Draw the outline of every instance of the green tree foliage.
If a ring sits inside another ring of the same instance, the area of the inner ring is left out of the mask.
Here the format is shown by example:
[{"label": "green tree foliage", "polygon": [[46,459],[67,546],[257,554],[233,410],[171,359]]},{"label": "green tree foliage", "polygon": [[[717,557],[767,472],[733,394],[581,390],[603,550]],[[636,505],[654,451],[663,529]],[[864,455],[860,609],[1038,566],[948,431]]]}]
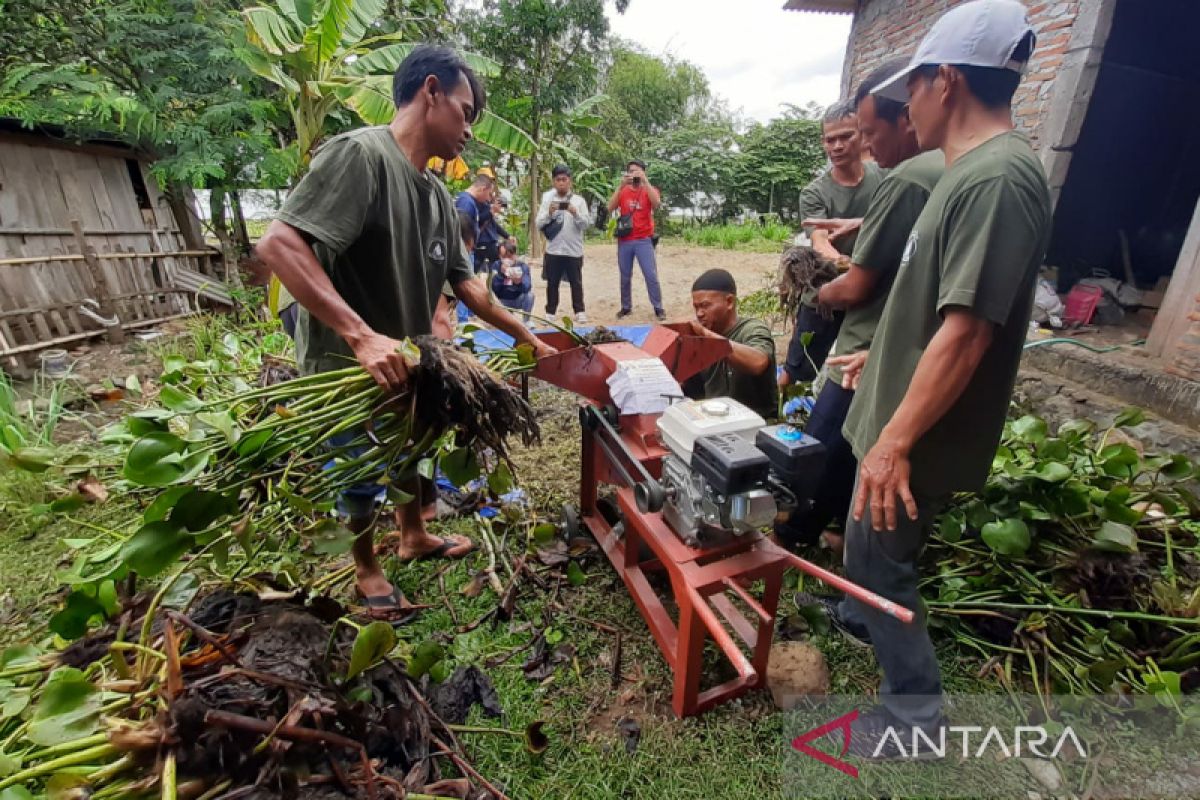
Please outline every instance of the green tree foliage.
[{"label": "green tree foliage", "polygon": [[604,91],[627,115],[632,130],[644,137],[653,136],[670,130],[682,120],[699,116],[704,112],[711,97],[706,78],[700,69],[689,62],[652,56],[631,47],[623,46],[615,50],[612,64],[608,72]]},{"label": "green tree foliage", "polygon": [[[571,136],[598,120],[592,113],[592,100],[600,80],[600,67],[608,47],[608,27],[603,0],[500,0],[469,15],[463,26],[472,48],[487,53],[499,63],[500,70],[488,80],[489,99],[497,113],[526,129],[534,145],[529,157],[529,179],[527,188],[530,210],[536,209],[544,179],[556,154],[561,155]],[[530,212],[528,236],[531,243],[539,244]]]},{"label": "green tree foliage", "polygon": [[801,191],[819,172],[827,160],[820,142],[821,123],[791,111],[784,116],[763,124],[753,124],[738,140],[738,154],[732,158],[734,165],[727,183],[726,212],[733,212],[744,207],[760,213],[777,213],[783,219],[796,220],[799,215],[799,196]]},{"label": "green tree foliage", "polygon": [[648,139],[643,152],[652,165],[654,184],[662,191],[665,204],[671,207],[694,209],[706,217],[718,212],[735,180],[738,156],[736,149],[737,137],[730,120],[693,118],[678,123],[674,127]]}]

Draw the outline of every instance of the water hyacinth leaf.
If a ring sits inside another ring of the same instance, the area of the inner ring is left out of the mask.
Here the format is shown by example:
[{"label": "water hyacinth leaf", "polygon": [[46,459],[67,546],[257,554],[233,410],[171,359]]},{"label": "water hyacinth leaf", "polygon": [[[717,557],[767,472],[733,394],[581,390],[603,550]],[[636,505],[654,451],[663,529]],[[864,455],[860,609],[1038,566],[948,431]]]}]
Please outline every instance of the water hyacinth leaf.
[{"label": "water hyacinth leaf", "polygon": [[568,565],[567,572],[567,578],[570,585],[577,587],[583,585],[586,580],[586,576],[579,564],[572,560]]},{"label": "water hyacinth leaf", "polygon": [[165,384],[159,394],[159,401],[165,408],[178,413],[192,413],[203,407],[201,401],[191,393],[174,384]]},{"label": "water hyacinth leaf", "polygon": [[357,535],[333,519],[324,519],[304,530],[305,536],[312,540],[314,553],[322,555],[339,555],[349,551]]},{"label": "water hyacinth leaf", "polygon": [[1113,427],[1130,427],[1138,425],[1145,421],[1145,414],[1142,409],[1134,407],[1129,407],[1118,413],[1113,422]]},{"label": "water hyacinth leaf", "polygon": [[807,348],[811,343],[815,335],[814,331],[806,331],[800,335],[800,342],[803,348]]},{"label": "water hyacinth leaf", "polygon": [[175,562],[193,546],[195,539],[181,527],[167,521],[159,521],[146,524],[135,533],[121,548],[121,562],[143,577],[153,577]]},{"label": "water hyacinth leaf", "polygon": [[186,368],[187,363],[186,359],[178,355],[169,355],[163,359],[163,375],[164,379],[182,371]]},{"label": "water hyacinth leaf", "polygon": [[1108,520],[1129,525],[1137,524],[1143,516],[1141,512],[1130,507],[1131,491],[1128,486],[1118,485],[1108,492],[1102,501],[1103,515]]},{"label": "water hyacinth leaf", "polygon": [[36,663],[42,654],[38,648],[30,643],[6,648],[0,656],[0,669],[4,669]]},{"label": "water hyacinth leaf", "polygon": [[58,498],[51,503],[50,508],[53,513],[68,513],[77,510],[87,503],[87,499],[82,495],[77,493]]},{"label": "water hyacinth leaf", "polygon": [[237,502],[235,497],[211,491],[189,488],[174,503],[171,509],[169,519],[171,524],[182,527],[191,532],[197,532],[207,529],[223,517],[237,513]]},{"label": "water hyacinth leaf", "polygon": [[248,457],[256,454],[264,448],[272,436],[272,430],[260,430],[241,437],[235,449],[237,453],[240,457]]},{"label": "water hyacinth leaf", "polygon": [[374,621],[359,630],[353,644],[346,679],[352,679],[377,664],[395,648],[397,641],[395,630],[391,624],[381,621]]},{"label": "water hyacinth leaf", "polygon": [[1000,521],[990,522],[982,527],[981,534],[983,541],[994,551],[1002,555],[1024,555],[1028,550],[1031,543],[1031,537],[1029,529],[1025,522],[1019,519],[1011,518]]},{"label": "water hyacinth leaf", "polygon": [[1076,418],[1068,421],[1060,426],[1058,433],[1059,437],[1076,441],[1091,433],[1095,428],[1095,424],[1089,420]]},{"label": "water hyacinth leaf", "polygon": [[104,618],[106,616],[104,607],[87,587],[73,591],[68,595],[65,605],[49,621],[50,630],[64,639],[71,640],[77,639],[86,634],[90,620],[96,617]]},{"label": "water hyacinth leaf", "polygon": [[0,791],[0,800],[35,800],[34,795],[30,793],[27,789],[22,786],[13,786]]},{"label": "water hyacinth leaf", "polygon": [[130,374],[125,381],[125,389],[132,393],[139,395],[142,393],[142,387],[139,379],[136,374]]},{"label": "water hyacinth leaf", "polygon": [[151,433],[168,432],[167,421],[175,415],[164,409],[148,409],[129,415],[125,420],[125,424],[129,433],[136,437],[140,437]]},{"label": "water hyacinth leaf", "polygon": [[1170,462],[1159,469],[1159,474],[1169,481],[1182,481],[1191,478],[1195,473],[1195,466],[1190,459],[1181,454],[1176,454],[1170,457]]},{"label": "water hyacinth leaf", "polygon": [[546,545],[553,541],[557,534],[557,526],[552,523],[539,523],[533,528],[532,535],[535,542],[540,545]]},{"label": "water hyacinth leaf", "polygon": [[389,483],[386,490],[386,495],[390,502],[397,506],[404,505],[410,503],[415,499],[415,495],[401,488],[394,483]]},{"label": "water hyacinth leaf", "polygon": [[1093,538],[1093,546],[1097,549],[1112,552],[1133,553],[1137,551],[1137,536],[1133,529],[1127,525],[1109,520],[1104,522]]},{"label": "water hyacinth leaf", "polygon": [[61,667],[52,673],[44,686],[41,697],[30,721],[27,738],[34,743],[42,746],[49,747],[85,737],[93,733],[98,725],[101,707],[101,693],[77,668]]},{"label": "water hyacinth leaf", "polygon": [[1047,437],[1048,429],[1044,419],[1031,415],[1026,415],[1012,422],[1011,426],[1013,434],[1023,441],[1037,443],[1044,441]]},{"label": "water hyacinth leaf", "polygon": [[939,518],[938,525],[938,535],[945,541],[951,543],[956,543],[961,541],[965,527],[965,520],[962,513],[952,512],[944,514]]},{"label": "water hyacinth leaf", "polygon": [[44,472],[54,464],[57,453],[51,448],[34,446],[18,447],[12,451],[10,457],[11,461],[16,467],[29,472],[39,473]]},{"label": "water hyacinth leaf", "polygon": [[434,480],[435,472],[435,463],[433,458],[422,458],[417,465],[417,475],[431,481]]},{"label": "water hyacinth leaf", "polygon": [[200,580],[195,573],[187,572],[179,576],[166,591],[161,602],[164,607],[182,610],[188,607],[200,589],[201,585]]},{"label": "water hyacinth leaf", "polygon": [[143,522],[155,522],[165,519],[180,499],[186,494],[194,490],[189,486],[176,486],[170,488],[158,495],[155,499],[146,509],[143,515]]},{"label": "water hyacinth leaf", "polygon": [[497,463],[495,468],[488,476],[488,484],[490,489],[497,497],[508,493],[513,489],[513,476],[506,462],[502,460]]},{"label": "water hyacinth leaf", "polygon": [[1116,444],[1105,447],[1100,453],[1102,461],[1102,469],[1107,475],[1123,478],[1130,478],[1135,475],[1140,461],[1140,456],[1134,448],[1126,444]]},{"label": "water hyacinth leaf", "polygon": [[479,477],[481,473],[479,464],[473,449],[469,447],[461,447],[441,457],[439,465],[443,473],[455,486],[462,487]]},{"label": "water hyacinth leaf", "polygon": [[428,673],[431,680],[435,683],[441,683],[450,677],[451,671],[449,663],[445,659],[435,663],[430,669]]},{"label": "water hyacinth leaf", "polygon": [[221,433],[225,438],[228,444],[232,446],[237,444],[241,434],[240,429],[236,426],[231,411],[223,412],[201,412],[196,414],[196,419]]},{"label": "water hyacinth leaf", "polygon": [[1070,446],[1068,442],[1060,438],[1050,438],[1045,440],[1042,444],[1038,446],[1038,455],[1043,458],[1055,461],[1067,461],[1070,457]]},{"label": "water hyacinth leaf", "polygon": [[529,366],[535,364],[537,359],[534,353],[533,346],[527,343],[521,343],[515,348],[518,359],[518,364],[522,366]]},{"label": "water hyacinth leaf", "polygon": [[1019,501],[1019,507],[1021,518],[1029,520],[1050,520],[1054,518],[1052,514],[1036,504],[1026,501]]},{"label": "water hyacinth leaf", "polygon": [[409,660],[407,671],[410,678],[416,680],[430,671],[434,665],[444,658],[444,648],[437,642],[427,640],[418,645],[414,650],[413,654]]},{"label": "water hyacinth leaf", "polygon": [[1182,695],[1181,678],[1178,673],[1170,671],[1159,671],[1152,677],[1146,680],[1145,684],[1148,692],[1156,696],[1163,705],[1170,707],[1174,705],[1174,699]]},{"label": "water hyacinth leaf", "polygon": [[1115,679],[1119,671],[1126,666],[1122,660],[1116,659],[1106,659],[1094,663],[1087,668],[1089,677],[1102,689],[1106,689],[1110,687]]},{"label": "water hyacinth leaf", "polygon": [[[0,778],[6,777],[19,771],[22,763],[20,758],[0,751]],[[32,800],[32,796],[22,787],[20,787],[21,791],[26,793],[19,795],[14,795],[9,793],[18,786],[11,789],[7,789],[0,793],[0,800],[4,798],[23,797],[27,797]]]},{"label": "water hyacinth leaf", "polygon": [[1039,480],[1050,483],[1061,483],[1072,477],[1072,470],[1067,465],[1054,461],[1049,461],[1042,464],[1034,475]]},{"label": "water hyacinth leaf", "polygon": [[153,487],[164,487],[174,482],[184,472],[180,457],[186,446],[183,440],[173,434],[166,432],[153,432],[139,438],[130,449],[126,457],[123,473],[127,479],[139,485]]}]

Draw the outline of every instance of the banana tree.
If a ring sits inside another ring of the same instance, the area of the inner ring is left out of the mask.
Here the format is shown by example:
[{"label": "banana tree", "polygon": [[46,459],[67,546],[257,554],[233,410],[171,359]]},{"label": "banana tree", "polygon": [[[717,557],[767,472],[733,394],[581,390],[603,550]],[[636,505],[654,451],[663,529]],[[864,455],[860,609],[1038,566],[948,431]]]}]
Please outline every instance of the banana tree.
[{"label": "banana tree", "polygon": [[[384,124],[393,117],[392,73],[417,44],[401,41],[409,36],[406,32],[376,33],[376,23],[387,8],[388,0],[277,0],[274,6],[254,6],[242,11],[248,46],[242,55],[252,71],[286,90],[285,104],[294,124],[301,163],[306,166],[330,116],[340,108],[348,108],[368,124]],[[494,148],[526,158],[533,150],[533,141],[523,130],[485,110],[472,131],[478,140]],[[463,59],[479,74],[486,77],[498,74],[499,64],[483,56],[466,53]]]}]

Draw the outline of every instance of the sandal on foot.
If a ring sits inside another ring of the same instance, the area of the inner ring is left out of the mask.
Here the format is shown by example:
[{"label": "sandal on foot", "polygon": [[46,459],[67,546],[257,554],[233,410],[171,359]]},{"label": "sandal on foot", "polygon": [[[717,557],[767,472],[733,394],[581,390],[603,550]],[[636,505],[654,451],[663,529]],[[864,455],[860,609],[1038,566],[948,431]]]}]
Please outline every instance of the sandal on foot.
[{"label": "sandal on foot", "polygon": [[404,606],[405,597],[397,587],[393,587],[391,593],[384,595],[367,595],[360,589],[356,590],[364,605],[368,616],[373,620],[388,622],[395,626],[401,626],[413,621],[417,615],[424,607],[416,606]]},{"label": "sandal on foot", "polygon": [[441,542],[438,546],[429,551],[408,557],[401,556],[397,554],[401,561],[407,563],[415,561],[440,558],[455,559],[462,558],[474,551],[475,545],[471,540],[465,537],[457,535],[453,536],[439,537]]}]

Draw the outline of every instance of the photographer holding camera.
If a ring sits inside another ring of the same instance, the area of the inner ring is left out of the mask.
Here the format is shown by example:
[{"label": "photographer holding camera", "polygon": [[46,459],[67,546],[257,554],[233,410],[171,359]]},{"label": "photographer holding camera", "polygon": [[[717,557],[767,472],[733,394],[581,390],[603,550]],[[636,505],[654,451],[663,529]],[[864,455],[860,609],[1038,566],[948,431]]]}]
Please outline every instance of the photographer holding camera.
[{"label": "photographer holding camera", "polygon": [[654,244],[654,229],[653,212],[661,203],[660,191],[651,185],[646,175],[644,162],[635,159],[628,162],[620,184],[608,202],[608,211],[618,213],[616,236],[618,240],[618,262],[620,277],[621,307],[617,315],[619,320],[631,314],[631,285],[633,261],[636,257],[645,280],[649,297],[656,317],[660,321],[666,320],[657,272]]},{"label": "photographer holding camera", "polygon": [[543,263],[546,282],[546,313],[552,318],[558,310],[560,283],[564,277],[570,285],[572,305],[576,323],[584,324],[588,322],[585,310],[582,272],[583,260],[583,233],[593,220],[585,198],[572,192],[573,179],[571,169],[564,164],[558,164],[552,169],[553,187],[543,194],[535,220],[536,226],[546,238],[547,244]]}]

